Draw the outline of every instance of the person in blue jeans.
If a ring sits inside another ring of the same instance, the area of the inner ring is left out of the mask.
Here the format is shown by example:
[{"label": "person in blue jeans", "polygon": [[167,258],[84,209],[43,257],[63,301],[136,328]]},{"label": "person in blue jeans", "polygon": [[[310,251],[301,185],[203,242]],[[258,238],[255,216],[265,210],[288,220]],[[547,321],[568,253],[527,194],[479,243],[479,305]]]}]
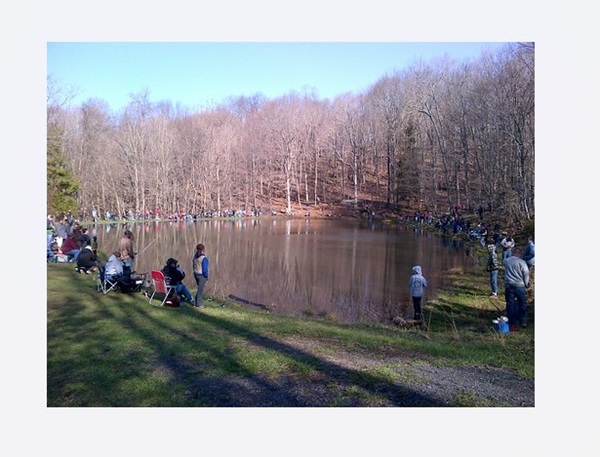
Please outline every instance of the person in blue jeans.
[{"label": "person in blue jeans", "polygon": [[489,273],[490,277],[491,297],[497,297],[498,293],[498,282],[497,284],[499,266],[498,257],[495,244],[488,244],[487,248],[489,253],[488,258],[486,269]]},{"label": "person in blue jeans", "polygon": [[505,270],[505,288],[506,310],[510,331],[513,332],[517,331],[517,325],[521,325],[523,328],[527,326],[527,305],[526,290],[529,285],[529,269],[526,262],[521,257],[522,250],[517,247],[513,248],[512,256],[505,259],[503,263]]},{"label": "person in blue jeans", "polygon": [[209,261],[205,253],[205,246],[200,242],[196,247],[196,251],[193,257],[192,262],[194,277],[198,286],[195,298],[195,302],[194,306],[200,308],[204,307],[203,300],[203,291],[206,283],[209,277]]},{"label": "person in blue jeans", "polygon": [[527,239],[527,243],[524,249],[522,254],[522,258],[526,263],[530,269],[534,266],[535,262],[535,247],[532,235],[528,235]]},{"label": "person in blue jeans", "polygon": [[174,286],[176,294],[183,297],[188,303],[193,304],[193,298],[187,286],[182,282],[185,277],[185,272],[181,268],[177,260],[173,258],[168,258],[166,264],[163,268],[162,272],[169,285]]}]

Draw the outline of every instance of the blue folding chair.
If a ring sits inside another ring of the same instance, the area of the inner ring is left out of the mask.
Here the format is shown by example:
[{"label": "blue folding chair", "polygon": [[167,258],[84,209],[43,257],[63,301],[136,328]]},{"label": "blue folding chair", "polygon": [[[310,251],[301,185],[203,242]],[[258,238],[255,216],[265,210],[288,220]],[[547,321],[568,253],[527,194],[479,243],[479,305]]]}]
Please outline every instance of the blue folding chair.
[{"label": "blue folding chair", "polygon": [[102,292],[106,294],[112,290],[116,289],[118,285],[118,279],[112,279],[106,276],[105,271],[105,266],[98,267],[98,276],[97,280],[98,282],[97,286],[97,290]]}]

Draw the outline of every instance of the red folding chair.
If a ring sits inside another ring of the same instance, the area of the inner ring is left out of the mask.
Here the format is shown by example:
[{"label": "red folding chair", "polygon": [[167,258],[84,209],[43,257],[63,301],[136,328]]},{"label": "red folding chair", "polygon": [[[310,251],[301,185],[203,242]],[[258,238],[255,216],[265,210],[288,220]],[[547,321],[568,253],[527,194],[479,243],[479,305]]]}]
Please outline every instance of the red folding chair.
[{"label": "red folding chair", "polygon": [[160,305],[160,307],[164,305],[170,297],[175,296],[176,298],[175,286],[171,286],[167,284],[164,274],[158,270],[151,270],[151,279],[153,291],[149,299],[149,303],[151,304],[153,298],[157,293],[165,295]]}]

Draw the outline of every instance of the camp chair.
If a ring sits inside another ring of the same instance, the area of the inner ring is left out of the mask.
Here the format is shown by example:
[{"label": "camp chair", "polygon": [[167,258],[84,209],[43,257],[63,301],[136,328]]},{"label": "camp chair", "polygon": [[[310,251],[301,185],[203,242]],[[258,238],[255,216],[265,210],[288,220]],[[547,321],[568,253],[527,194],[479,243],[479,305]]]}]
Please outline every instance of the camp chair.
[{"label": "camp chair", "polygon": [[114,290],[118,285],[118,280],[116,279],[112,280],[106,277],[105,270],[105,266],[100,266],[98,269],[98,275],[97,282],[98,280],[97,290],[102,292],[106,294],[112,290]]},{"label": "camp chair", "polygon": [[138,273],[127,276],[123,275],[120,279],[119,284],[120,291],[124,293],[130,294],[138,292],[142,292],[145,286],[146,282],[145,278],[146,274],[136,274]]},{"label": "camp chair", "polygon": [[162,301],[160,306],[163,306],[167,300],[171,295],[175,293],[175,286],[171,286],[167,284],[164,274],[158,270],[151,270],[151,282],[153,291],[149,299],[149,303],[152,303],[152,300],[156,293],[163,294],[164,298]]}]

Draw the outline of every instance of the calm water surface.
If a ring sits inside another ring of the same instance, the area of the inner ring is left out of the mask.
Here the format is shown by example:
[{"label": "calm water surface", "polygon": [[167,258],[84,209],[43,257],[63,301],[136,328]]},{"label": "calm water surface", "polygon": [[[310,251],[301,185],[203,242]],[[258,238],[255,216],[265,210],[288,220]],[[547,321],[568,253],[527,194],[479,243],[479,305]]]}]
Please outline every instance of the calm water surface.
[{"label": "calm water surface", "polygon": [[420,264],[429,283],[426,296],[432,297],[443,280],[443,273],[454,267],[467,269],[473,266],[472,257],[466,256],[462,246],[428,232],[419,232],[394,224],[354,221],[274,218],[270,219],[213,220],[190,222],[154,222],[92,226],[91,231],[98,236],[99,248],[109,253],[115,250],[126,227],[135,234],[134,246],[138,253],[134,269],[139,273],[162,268],[168,256],[178,259],[187,276],[184,281],[193,294],[196,288],[192,272],[191,261],[197,243],[204,243],[210,262],[210,278],[205,289],[206,294],[222,297],[232,295],[269,307],[273,312],[291,315],[326,316],[341,322],[388,322],[396,315],[411,316],[408,282],[413,265]]}]

